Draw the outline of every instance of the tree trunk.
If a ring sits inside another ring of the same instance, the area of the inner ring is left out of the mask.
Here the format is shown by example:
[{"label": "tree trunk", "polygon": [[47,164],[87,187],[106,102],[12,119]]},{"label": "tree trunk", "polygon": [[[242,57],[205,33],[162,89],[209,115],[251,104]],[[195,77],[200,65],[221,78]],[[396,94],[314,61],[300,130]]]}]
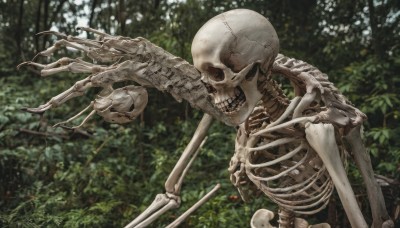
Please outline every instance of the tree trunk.
[{"label": "tree trunk", "polygon": [[111,21],[111,17],[113,14],[112,7],[111,5],[112,1],[110,0],[108,0],[108,11],[107,20],[107,24],[105,29],[106,33],[110,34],[111,32],[111,28],[112,26]]},{"label": "tree trunk", "polygon": [[93,23],[95,12],[96,7],[98,2],[97,0],[93,0],[91,7],[91,10],[89,20],[89,27],[94,28]]},{"label": "tree trunk", "polygon": [[[43,25],[43,29],[44,31],[49,29],[49,22],[48,24],[49,16],[49,8],[50,0],[45,0],[44,3],[44,8]],[[48,36],[43,36],[41,37],[42,41],[42,46],[40,48],[41,50],[45,49],[48,38]]]},{"label": "tree trunk", "polygon": [[[35,27],[35,33],[39,33],[41,30],[40,26],[41,16],[41,9],[43,1],[41,0],[39,0],[37,8],[36,16]],[[41,50],[39,46],[39,39],[36,35],[35,37],[35,46],[36,52],[40,51]]]},{"label": "tree trunk", "polygon": [[15,39],[17,48],[17,53],[16,51],[17,56],[20,56],[22,53],[21,43],[22,31],[22,23],[24,12],[24,0],[20,0],[19,9],[18,22],[15,35]]},{"label": "tree trunk", "polygon": [[160,4],[160,0],[155,0],[154,3],[154,9],[158,9],[158,8]]},{"label": "tree trunk", "polygon": [[56,21],[57,17],[61,11],[63,6],[66,1],[67,3],[67,0],[60,0],[58,5],[57,6],[55,11],[53,11],[51,18],[49,22],[46,26],[45,30],[49,30],[51,27],[52,23]]},{"label": "tree trunk", "polygon": [[379,36],[379,31],[377,17],[373,0],[368,0],[369,18],[370,20],[372,43],[375,54],[378,58],[383,58],[384,56],[384,52],[383,47],[380,41]]},{"label": "tree trunk", "polygon": [[123,35],[125,35],[126,16],[125,1],[123,0],[119,0],[119,5],[118,16],[118,20],[120,27],[122,36]]}]

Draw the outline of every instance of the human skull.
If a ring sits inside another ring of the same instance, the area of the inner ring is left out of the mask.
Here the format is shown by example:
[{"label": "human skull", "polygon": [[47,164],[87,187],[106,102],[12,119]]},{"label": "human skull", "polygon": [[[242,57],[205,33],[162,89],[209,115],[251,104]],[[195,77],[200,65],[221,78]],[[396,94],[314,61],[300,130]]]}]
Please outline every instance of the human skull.
[{"label": "human skull", "polygon": [[99,96],[94,102],[93,107],[100,116],[102,116],[105,121],[112,123],[116,123],[120,124],[127,123],[133,121],[136,117],[142,113],[147,104],[148,100],[148,96],[147,92],[145,88],[138,86],[132,86],[127,86],[114,90],[107,96],[103,97]]},{"label": "human skull", "polygon": [[261,99],[262,94],[257,87],[257,82],[260,78],[261,72],[269,72],[275,58],[278,53],[279,47],[279,41],[276,33],[273,27],[266,18],[254,11],[243,9],[236,9],[221,14],[214,17],[201,27],[195,36],[193,40],[191,49],[194,65],[201,73],[202,77],[201,79],[205,84],[209,94],[213,97],[215,106],[218,108],[231,120],[232,124],[238,125],[246,120],[253,110],[257,103]]}]

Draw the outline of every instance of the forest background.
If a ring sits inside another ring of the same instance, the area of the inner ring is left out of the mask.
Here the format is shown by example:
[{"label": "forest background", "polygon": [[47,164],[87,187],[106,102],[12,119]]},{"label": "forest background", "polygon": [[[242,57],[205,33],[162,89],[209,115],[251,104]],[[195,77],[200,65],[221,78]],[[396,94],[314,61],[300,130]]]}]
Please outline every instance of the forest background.
[{"label": "forest background", "polygon": [[[228,9],[245,8],[254,10],[269,18],[280,38],[281,53],[311,63],[329,75],[330,80],[360,109],[369,116],[365,124],[365,142],[370,153],[375,171],[381,183],[389,212],[399,226],[400,202],[399,189],[400,167],[400,0],[275,0],[253,1],[189,0],[183,1],[143,0],[139,1],[85,0],[76,1],[58,0],[0,0],[0,227],[123,227],[149,205],[157,193],[163,193],[164,182],[192,135],[202,114],[185,103],[178,103],[170,96],[154,90],[150,91],[149,103],[143,115],[132,123],[124,125],[110,124],[97,117],[77,132],[52,127],[55,123],[65,120],[84,108],[99,90],[93,89],[86,94],[40,116],[21,111],[21,107],[35,107],[68,88],[84,76],[65,73],[42,79],[33,68],[16,71],[17,64],[31,59],[40,51],[54,43],[55,37],[34,35],[39,32],[54,29],[66,34],[86,36],[75,29],[78,24],[102,30],[108,33],[132,37],[144,37],[168,51],[191,62],[190,45],[196,31],[210,18]],[[276,210],[275,206],[262,195],[249,204],[243,203],[229,180],[228,165],[234,150],[235,129],[216,122],[210,131],[208,140],[185,180],[182,191],[182,207],[161,217],[152,227],[162,227],[170,222],[219,182],[222,186],[216,196],[185,221],[182,227],[247,227],[252,214],[261,207]],[[334,227],[349,227],[338,199],[334,197],[326,210],[316,216],[306,218],[313,223],[327,220]],[[360,175],[350,161],[349,174],[359,202],[369,223],[371,219],[365,192]],[[63,56],[80,56],[63,48],[53,57],[39,59],[44,62],[51,62]]]}]

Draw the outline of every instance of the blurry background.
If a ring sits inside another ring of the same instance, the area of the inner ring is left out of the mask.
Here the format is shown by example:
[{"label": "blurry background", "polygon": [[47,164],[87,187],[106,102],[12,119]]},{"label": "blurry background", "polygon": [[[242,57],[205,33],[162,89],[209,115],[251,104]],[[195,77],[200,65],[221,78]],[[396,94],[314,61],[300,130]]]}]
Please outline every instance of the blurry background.
[{"label": "blurry background", "polygon": [[[51,128],[55,123],[65,120],[84,108],[94,99],[98,90],[92,89],[85,96],[73,99],[57,109],[49,110],[43,117],[19,111],[21,107],[37,107],[86,76],[63,73],[43,79],[32,69],[16,70],[16,66],[52,44],[56,38],[48,36],[34,36],[39,32],[51,29],[77,36],[76,25],[89,26],[113,34],[133,37],[142,36],[170,52],[191,62],[190,49],[191,41],[197,31],[207,20],[223,11],[236,8],[252,9],[266,16],[274,26],[280,39],[281,53],[311,63],[329,75],[331,81],[360,109],[369,116],[365,126],[365,141],[371,155],[375,172],[379,174],[390,215],[399,223],[400,205],[399,187],[400,167],[400,124],[399,120],[400,90],[400,0],[297,0],[231,1],[209,0],[143,0],[139,1],[117,0],[0,0],[0,227],[121,227],[129,222],[149,205],[157,193],[164,192],[164,182],[190,138],[202,114],[192,108],[185,102],[178,104],[170,95],[150,90],[149,104],[143,115],[132,123],[124,125],[109,124],[97,117],[78,131],[73,132]],[[186,220],[182,227],[248,227],[252,214],[261,207],[275,210],[275,206],[262,196],[250,204],[244,204],[229,180],[227,168],[234,149],[235,129],[216,122],[210,131],[207,143],[191,169],[182,189],[182,207],[163,215],[152,227],[161,227],[171,222],[217,183],[223,184],[216,196]],[[306,219],[312,223],[327,221],[334,227],[349,227],[338,199],[334,197],[325,211]],[[350,162],[349,174],[366,219],[371,222],[366,194],[359,173]],[[75,52],[63,48],[54,57],[38,59],[42,62],[51,62],[63,56],[80,56]]]}]

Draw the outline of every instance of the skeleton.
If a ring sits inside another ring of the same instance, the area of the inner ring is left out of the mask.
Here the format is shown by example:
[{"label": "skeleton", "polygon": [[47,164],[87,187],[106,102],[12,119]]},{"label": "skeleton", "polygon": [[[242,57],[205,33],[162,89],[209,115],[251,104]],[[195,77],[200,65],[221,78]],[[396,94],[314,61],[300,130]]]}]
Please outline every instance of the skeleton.
[{"label": "skeleton", "polygon": [[[151,206],[125,227],[145,227],[166,211],[179,206],[182,181],[187,171],[206,139],[206,133],[212,122],[213,117],[230,125],[239,126],[235,146],[235,153],[232,158],[229,169],[231,181],[238,189],[244,201],[249,201],[254,192],[262,192],[279,206],[279,227],[309,227],[308,222],[295,216],[314,214],[325,208],[335,187],[352,227],[367,227],[348,180],[345,169],[347,149],[351,152],[365,182],[373,218],[373,227],[394,227],[386,210],[382,194],[374,178],[370,160],[361,141],[360,128],[365,116],[348,101],[318,69],[305,62],[278,54],[279,42],[275,30],[266,18],[253,11],[239,9],[226,12],[211,19],[197,32],[192,44],[193,66],[160,48],[143,38],[115,37],[90,28],[80,28],[98,35],[97,41],[69,36],[52,31],[41,33],[55,35],[61,38],[55,45],[37,55],[49,56],[63,46],[81,50],[96,63],[104,63],[110,65],[99,65],[79,59],[63,58],[53,63],[43,64],[32,61],[20,65],[30,65],[41,69],[42,77],[65,71],[76,73],[91,73],[89,77],[78,82],[69,89],[37,108],[27,108],[29,112],[40,113],[62,104],[73,97],[80,96],[91,87],[102,87],[100,94],[89,106],[67,121],[59,123],[61,126],[75,119],[89,109],[93,109],[78,128],[96,112],[109,122],[124,123],[131,121],[142,112],[147,103],[147,94],[145,88],[153,87],[161,91],[166,91],[179,101],[185,99],[193,106],[206,112],[191,140],[165,183],[166,193],[157,195]],[[275,216],[271,211],[261,209],[254,214],[250,227],[272,227],[269,221]],[[294,88],[294,98],[290,101],[273,79],[273,74],[282,75],[289,80]],[[175,227],[212,196],[219,187],[218,185],[197,203],[168,227]],[[140,85],[115,89],[111,86],[118,81],[132,81]],[[311,227],[330,227],[327,223]],[[345,149],[344,140],[350,145]]]}]

